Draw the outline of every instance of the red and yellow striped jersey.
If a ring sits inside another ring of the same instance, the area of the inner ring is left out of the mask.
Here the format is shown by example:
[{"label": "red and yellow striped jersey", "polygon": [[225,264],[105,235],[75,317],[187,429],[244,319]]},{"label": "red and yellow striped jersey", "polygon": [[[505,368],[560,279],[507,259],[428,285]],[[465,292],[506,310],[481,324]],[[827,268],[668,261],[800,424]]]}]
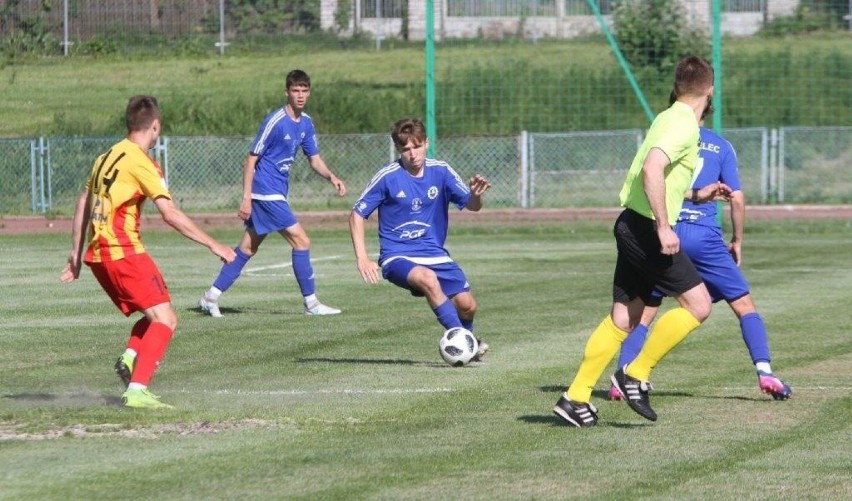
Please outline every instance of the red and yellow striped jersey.
[{"label": "red and yellow striped jersey", "polygon": [[120,260],[127,256],[144,253],[139,227],[142,207],[146,198],[156,199],[160,197],[171,198],[159,165],[137,144],[125,139],[116,144],[108,151],[97,158],[85,187],[90,194],[90,222],[89,231],[90,241],[84,260],[88,262],[103,262]]}]

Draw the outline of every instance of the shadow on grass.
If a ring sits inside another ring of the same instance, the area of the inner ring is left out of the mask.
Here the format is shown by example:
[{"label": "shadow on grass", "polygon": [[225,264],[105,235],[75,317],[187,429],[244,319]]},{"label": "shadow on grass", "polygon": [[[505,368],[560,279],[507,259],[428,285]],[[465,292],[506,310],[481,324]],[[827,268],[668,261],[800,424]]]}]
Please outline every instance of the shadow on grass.
[{"label": "shadow on grass", "polygon": [[70,406],[86,407],[91,406],[122,406],[123,402],[121,396],[97,394],[93,392],[81,391],[83,392],[63,393],[28,393],[4,394],[2,398],[18,401],[24,404],[35,404],[50,403],[61,407]]},{"label": "shadow on grass", "polygon": [[302,358],[296,359],[297,363],[329,363],[352,364],[381,365],[400,365],[444,368],[451,369],[455,369],[447,364],[430,361],[421,361],[405,359],[377,359],[341,358],[316,357],[314,358]]},{"label": "shadow on grass", "polygon": [[[258,314],[269,315],[305,316],[303,309],[268,309],[245,307],[220,307],[220,311],[224,317],[232,315]],[[188,314],[194,314],[200,317],[210,316],[203,312],[196,306],[193,306],[183,309]]]},{"label": "shadow on grass", "polygon": [[[651,394],[652,397],[695,397],[696,395],[692,393],[681,391],[653,391]],[[564,392],[567,386],[545,385],[539,387],[539,391],[547,393],[559,393]],[[596,389],[592,391],[592,396],[605,400],[609,400],[608,395],[608,390]],[[708,397],[700,396],[703,398],[727,398],[738,399],[743,397]]]},{"label": "shadow on grass", "polygon": [[[518,420],[529,424],[544,425],[549,425],[553,427],[571,429],[577,428],[564,422],[552,414],[550,415],[526,415],[518,417]],[[630,429],[647,427],[651,425],[650,423],[633,423],[613,422],[602,420],[595,425],[598,428],[604,427]]]}]

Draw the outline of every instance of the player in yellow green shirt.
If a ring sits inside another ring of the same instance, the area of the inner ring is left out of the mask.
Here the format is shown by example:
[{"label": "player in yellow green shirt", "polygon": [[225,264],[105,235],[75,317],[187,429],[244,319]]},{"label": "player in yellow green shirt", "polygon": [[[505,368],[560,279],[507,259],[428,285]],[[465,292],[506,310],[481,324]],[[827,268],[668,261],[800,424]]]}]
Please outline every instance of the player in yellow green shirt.
[{"label": "player in yellow green shirt", "polygon": [[[614,230],[618,253],[613,282],[613,303],[609,313],[593,332],[586,344],[583,359],[574,379],[553,409],[557,416],[572,426],[587,427],[597,424],[597,410],[590,402],[592,389],[628,334],[638,323],[645,305],[658,305],[661,300],[652,293],[655,288],[678,301],[680,306],[669,311],[657,321],[642,350],[633,362],[618,370],[613,377],[632,409],[649,420],[656,420],[656,414],[650,406],[648,394],[651,387],[648,381],[651,370],[668,352],[709,316],[712,304],[708,291],[690,260],[680,248],[679,240],[673,229],[698,161],[699,119],[711,103],[713,92],[713,68],[704,58],[690,56],[681,60],[676,68],[673,94],[677,100],[655,118],[632,163],[620,194],[621,205],[625,207],[615,223]],[[720,183],[715,190],[703,192],[708,201],[724,196],[726,187]]]}]

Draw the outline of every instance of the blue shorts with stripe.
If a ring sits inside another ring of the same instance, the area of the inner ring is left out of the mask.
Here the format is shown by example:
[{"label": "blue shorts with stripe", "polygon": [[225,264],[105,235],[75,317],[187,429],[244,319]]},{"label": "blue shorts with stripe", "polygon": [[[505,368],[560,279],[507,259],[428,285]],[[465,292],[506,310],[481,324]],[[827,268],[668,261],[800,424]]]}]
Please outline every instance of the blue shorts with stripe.
[{"label": "blue shorts with stripe", "polygon": [[688,223],[678,223],[674,228],[681,241],[681,246],[696,268],[706,285],[714,303],[723,299],[730,302],[749,294],[749,286],[740,268],[729,251],[720,228]]},{"label": "blue shorts with stripe", "polygon": [[425,296],[422,292],[412,287],[408,282],[407,278],[413,268],[417,266],[423,266],[435,272],[442,290],[447,297],[452,297],[460,293],[470,291],[470,285],[464,273],[456,262],[451,262],[427,265],[418,264],[403,258],[397,258],[382,266],[382,273],[383,277],[399,287],[409,290],[413,296],[420,297]]},{"label": "blue shorts with stripe", "polygon": [[245,223],[246,228],[253,228],[258,235],[264,235],[285,229],[295,225],[298,221],[287,202],[282,200],[252,200],[252,213]]}]

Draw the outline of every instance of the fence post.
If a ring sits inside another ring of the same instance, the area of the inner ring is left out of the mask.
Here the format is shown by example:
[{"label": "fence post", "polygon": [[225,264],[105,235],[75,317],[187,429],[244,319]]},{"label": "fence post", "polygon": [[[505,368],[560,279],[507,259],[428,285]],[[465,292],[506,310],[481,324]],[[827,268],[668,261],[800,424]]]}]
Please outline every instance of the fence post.
[{"label": "fence post", "polygon": [[31,173],[31,209],[32,213],[36,213],[36,162],[37,150],[36,141],[34,140],[30,142],[30,151]]},{"label": "fence post", "polygon": [[777,184],[778,202],[783,204],[784,200],[785,190],[784,183],[785,161],[785,128],[781,127],[779,130],[778,139],[778,152],[777,156],[778,160],[777,167]]},{"label": "fence post", "polygon": [[776,194],[776,176],[778,161],[778,129],[771,129],[770,136],[770,159],[767,179],[764,180],[767,187],[767,201],[771,203],[777,201]]},{"label": "fence post", "polygon": [[767,129],[763,127],[761,137],[761,186],[761,203],[765,205],[768,203],[769,196],[768,187],[768,172],[770,160],[769,145],[769,134]]},{"label": "fence post", "polygon": [[528,198],[529,182],[528,177],[529,173],[528,156],[528,131],[522,130],[519,137],[520,155],[520,169],[518,183],[518,202],[522,208],[529,208],[529,203]]}]

